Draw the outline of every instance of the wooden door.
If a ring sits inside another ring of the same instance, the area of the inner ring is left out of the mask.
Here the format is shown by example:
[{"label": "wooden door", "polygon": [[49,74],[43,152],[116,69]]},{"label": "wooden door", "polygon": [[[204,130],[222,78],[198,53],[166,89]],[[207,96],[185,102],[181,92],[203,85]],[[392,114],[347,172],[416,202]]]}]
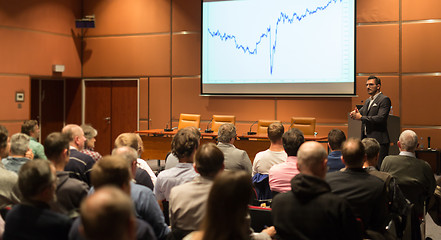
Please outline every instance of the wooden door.
[{"label": "wooden door", "polygon": [[137,80],[111,81],[88,81],[85,82],[85,123],[91,124],[98,132],[96,139],[95,150],[104,155],[110,154],[113,147],[113,143],[115,139],[120,133],[127,132],[133,132],[137,130],[138,102]]}]

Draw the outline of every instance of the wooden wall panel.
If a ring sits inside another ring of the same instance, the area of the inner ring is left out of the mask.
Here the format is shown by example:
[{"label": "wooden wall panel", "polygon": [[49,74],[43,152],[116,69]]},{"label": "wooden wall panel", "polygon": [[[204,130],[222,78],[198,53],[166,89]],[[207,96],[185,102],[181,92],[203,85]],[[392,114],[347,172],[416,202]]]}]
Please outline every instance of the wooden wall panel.
[{"label": "wooden wall panel", "polygon": [[91,0],[89,1],[84,1],[84,11],[85,15],[95,14],[96,20],[96,28],[88,30],[86,36],[113,35],[143,33],[147,33],[170,32],[170,0]]},{"label": "wooden wall panel", "polygon": [[356,71],[365,73],[374,72],[391,72],[395,73],[398,72],[399,63],[398,59],[399,55],[399,28],[397,24],[389,24],[385,25],[375,25],[357,26],[357,41],[356,48],[357,46],[356,59]]},{"label": "wooden wall panel", "polygon": [[434,77],[422,76],[403,76],[402,85],[403,96],[402,103],[402,120],[401,118],[402,125],[436,125],[440,126],[441,110],[439,89],[441,89],[441,76]]},{"label": "wooden wall panel", "polygon": [[16,133],[20,133],[21,131],[21,127],[23,123],[24,120],[16,120],[18,121],[14,121],[0,122],[0,125],[2,125],[6,127],[9,133],[9,137]]},{"label": "wooden wall panel", "polygon": [[135,76],[145,76],[166,75],[170,75],[170,37],[167,35],[161,35],[151,36],[99,38],[87,38],[86,41],[83,71],[84,77],[122,76],[128,77]]},{"label": "wooden wall panel", "polygon": [[22,28],[48,32],[66,34],[71,35],[72,31],[77,32],[75,28],[75,19],[81,17],[81,4],[76,0],[65,0],[61,1],[57,0],[24,0],[18,1],[4,0],[0,0],[0,25],[18,28]]},{"label": "wooden wall panel", "polygon": [[148,119],[149,103],[149,79],[147,78],[140,78],[139,81],[139,118],[142,119]]},{"label": "wooden wall panel", "polygon": [[352,105],[351,98],[296,98],[292,99],[285,99],[277,101],[277,115],[278,119],[284,122],[290,122],[291,117],[315,117],[318,123],[322,122],[329,123],[347,123],[346,119],[347,113],[351,111]]},{"label": "wooden wall panel", "polygon": [[[30,91],[30,81],[29,77],[25,76],[0,76],[0,84],[1,82],[0,93],[1,107],[0,116],[0,120],[15,121],[15,120],[20,121],[20,127],[23,120],[29,119],[30,115],[30,98],[31,100]],[[24,102],[19,103],[15,102],[15,94],[17,91],[25,93]]]},{"label": "wooden wall panel", "polygon": [[170,78],[150,78],[150,82],[149,95],[150,95],[149,108],[151,122],[150,127],[153,129],[159,128],[163,128],[169,123],[170,119],[170,108],[171,104],[170,99]]},{"label": "wooden wall panel", "polygon": [[402,10],[403,20],[410,20],[433,19],[437,19],[441,18],[441,1],[437,0],[421,0],[417,1],[411,0],[402,0]]},{"label": "wooden wall panel", "polygon": [[5,73],[17,73],[52,76],[52,64],[62,64],[66,67],[65,72],[61,75],[74,77],[81,75],[81,64],[79,56],[72,37],[67,37],[58,35],[44,34],[36,32],[24,31],[9,29],[0,29],[0,36],[8,36],[0,38],[0,51],[1,55],[0,62],[0,72]]},{"label": "wooden wall panel", "polygon": [[357,8],[357,12],[356,16],[357,18],[357,22],[375,22],[394,21],[398,21],[399,17],[399,0],[356,0]]},{"label": "wooden wall panel", "polygon": [[173,75],[200,75],[201,69],[201,34],[186,34],[182,35],[180,34],[178,35],[173,35],[172,47],[173,51],[172,55],[173,67]]},{"label": "wooden wall panel", "polygon": [[174,78],[172,88],[173,98],[172,102],[173,118],[178,120],[180,113],[192,113],[201,114],[201,120],[210,120],[213,114],[228,115],[236,115],[236,121],[254,121],[260,119],[274,119],[275,113],[275,107],[274,100],[269,98],[246,98],[224,97],[214,97],[200,96],[200,79],[186,78]]},{"label": "wooden wall panel", "polygon": [[441,61],[439,61],[439,57],[441,54],[441,23],[414,23],[412,24],[403,24],[403,61],[403,72],[441,72]]},{"label": "wooden wall panel", "polygon": [[201,27],[201,6],[202,2],[199,0],[172,0],[172,32],[181,31],[200,31]]},{"label": "wooden wall panel", "polygon": [[[399,90],[398,86],[399,84],[399,80],[398,76],[383,76],[379,75],[378,77],[381,79],[382,83],[381,91],[384,95],[388,96],[391,100],[393,108],[393,115],[399,115],[399,106],[400,102],[399,95]],[[358,97],[354,97],[352,100],[352,108],[359,104],[363,104],[364,102],[369,96],[366,89],[366,82],[369,76],[357,76],[356,81],[357,89],[356,89]]]}]

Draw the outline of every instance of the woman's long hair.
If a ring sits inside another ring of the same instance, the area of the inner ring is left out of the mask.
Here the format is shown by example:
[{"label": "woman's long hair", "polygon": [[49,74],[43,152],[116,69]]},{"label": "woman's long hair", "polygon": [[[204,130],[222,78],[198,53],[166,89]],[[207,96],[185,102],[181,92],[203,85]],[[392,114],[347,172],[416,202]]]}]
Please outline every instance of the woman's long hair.
[{"label": "woman's long hair", "polygon": [[202,226],[203,236],[203,240],[241,240],[250,239],[249,225],[245,219],[248,212],[248,205],[252,192],[252,185],[250,176],[244,171],[233,172],[227,171],[218,175],[214,182],[208,198],[206,215]]}]

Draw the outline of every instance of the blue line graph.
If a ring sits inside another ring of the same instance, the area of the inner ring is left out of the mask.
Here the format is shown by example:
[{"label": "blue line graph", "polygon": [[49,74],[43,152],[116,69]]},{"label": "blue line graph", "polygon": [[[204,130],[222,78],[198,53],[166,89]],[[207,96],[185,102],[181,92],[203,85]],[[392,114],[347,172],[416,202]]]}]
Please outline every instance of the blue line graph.
[{"label": "blue line graph", "polygon": [[263,39],[269,39],[270,44],[269,51],[269,65],[270,69],[269,70],[271,75],[273,74],[274,66],[274,61],[276,53],[278,39],[278,35],[279,25],[288,23],[292,24],[296,22],[300,22],[309,16],[317,14],[326,10],[333,4],[341,3],[344,0],[329,0],[326,4],[310,9],[306,8],[303,14],[298,13],[288,14],[281,12],[275,24],[274,31],[274,43],[272,40],[273,36],[272,35],[273,28],[270,24],[263,33],[261,33],[259,38],[256,42],[254,46],[248,46],[244,44],[239,43],[239,37],[235,35],[221,32],[220,30],[213,30],[213,32],[210,28],[206,28],[209,34],[212,38],[217,38],[222,41],[226,42],[230,40],[234,41],[235,48],[242,51],[245,54],[254,55],[258,55],[258,48],[261,44]]}]

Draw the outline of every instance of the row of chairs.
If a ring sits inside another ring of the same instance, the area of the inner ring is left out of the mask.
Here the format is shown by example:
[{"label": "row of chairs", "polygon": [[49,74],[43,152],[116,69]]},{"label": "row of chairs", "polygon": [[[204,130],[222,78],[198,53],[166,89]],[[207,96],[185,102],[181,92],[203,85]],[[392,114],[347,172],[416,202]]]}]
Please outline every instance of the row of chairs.
[{"label": "row of chairs", "polygon": [[[305,135],[314,135],[316,128],[316,118],[308,117],[291,117],[291,123],[290,128],[297,128],[301,130]],[[186,114],[182,113],[179,120],[178,129],[184,128],[189,126],[193,126],[200,129],[201,116],[197,114]],[[236,124],[236,117],[233,115],[213,115],[211,125],[211,130],[216,133],[222,124],[229,123]],[[257,120],[257,134],[266,134],[268,126],[272,123],[282,121],[276,120]]]}]

